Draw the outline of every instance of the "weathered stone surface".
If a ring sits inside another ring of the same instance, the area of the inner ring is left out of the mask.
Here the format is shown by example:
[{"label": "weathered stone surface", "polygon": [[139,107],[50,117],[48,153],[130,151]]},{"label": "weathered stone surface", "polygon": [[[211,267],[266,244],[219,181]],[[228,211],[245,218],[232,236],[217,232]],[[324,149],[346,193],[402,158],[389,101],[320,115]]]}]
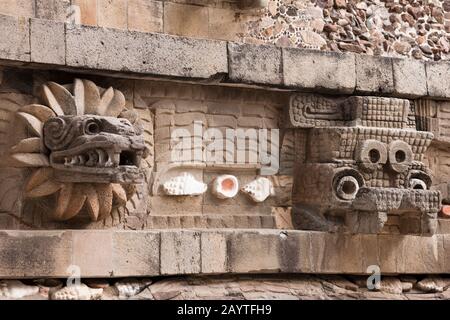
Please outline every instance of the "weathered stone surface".
[{"label": "weathered stone surface", "polygon": [[146,1],[136,0],[128,0],[128,30],[132,30],[146,32],[163,32],[163,1],[144,0]]},{"label": "weathered stone surface", "polygon": [[66,21],[69,6],[71,5],[71,0],[36,0],[36,18],[42,19],[62,21]]},{"label": "weathered stone surface", "polygon": [[220,232],[202,232],[201,237],[201,273],[223,273],[227,266],[227,238],[225,234]]},{"label": "weathered stone surface", "polygon": [[382,93],[390,93],[394,91],[394,81],[392,63],[392,59],[388,58],[363,55],[356,55],[356,92],[375,93],[375,92]]},{"label": "weathered stone surface", "polygon": [[[372,265],[379,266],[382,275],[397,274],[436,274],[449,273],[448,254],[445,249],[449,246],[448,234],[429,237],[390,235],[348,235],[301,231],[259,230],[224,230],[206,231],[180,230],[152,231],[127,231],[73,230],[71,231],[5,231],[0,234],[0,278],[40,277],[44,276],[65,277],[69,275],[68,266],[73,265],[79,266],[83,278],[96,277],[154,276],[161,274],[168,275],[193,274],[267,272],[314,273],[369,274],[368,267]],[[161,247],[157,246],[161,236]]]},{"label": "weathered stone surface", "polygon": [[161,274],[182,274],[201,273],[201,259],[200,236],[200,232],[190,231],[179,231],[177,232],[161,232],[161,239],[160,255],[161,263]]},{"label": "weathered stone surface", "polygon": [[74,6],[78,6],[80,10],[80,23],[86,25],[93,25],[93,26],[97,25],[97,0],[72,0],[71,3]]},{"label": "weathered stone surface", "polygon": [[248,233],[242,233],[238,232],[232,233],[228,236],[228,270],[235,273],[246,272],[278,272],[280,268],[278,244],[280,235],[269,232],[266,233],[262,230]]},{"label": "weathered stone surface", "polygon": [[126,276],[132,274],[137,275],[141,274],[152,275],[158,275],[160,270],[160,259],[159,255],[160,247],[160,234],[157,232],[149,232],[144,235],[133,232],[115,232],[112,239],[114,276]]},{"label": "weathered stone surface", "polygon": [[88,231],[73,232],[73,246],[72,248],[73,264],[80,268],[81,277],[99,277],[102,275],[108,274],[113,277],[114,273],[113,258],[112,234],[110,231],[94,230]]},{"label": "weathered stone surface", "polygon": [[426,63],[426,70],[428,91],[428,95],[435,97],[450,98],[450,83],[449,79],[450,69],[450,63],[447,61],[443,61],[441,62],[430,62]]},{"label": "weathered stone surface", "polygon": [[[375,290],[368,290],[367,285],[368,276],[316,275],[303,275],[299,274],[291,275],[254,275],[197,276],[164,277],[156,278],[154,282],[148,278],[141,279],[125,278],[114,283],[110,280],[106,281],[99,279],[105,283],[99,288],[88,287],[91,281],[82,279],[82,283],[71,287],[62,285],[47,287],[42,285],[42,281],[37,280],[39,287],[27,285],[17,280],[6,280],[0,281],[0,300],[9,299],[56,299],[85,300],[89,299],[112,300],[205,300],[245,300],[249,299],[282,300],[290,299],[297,300],[325,300],[336,299],[340,300],[391,299],[399,300],[416,299],[431,299],[446,300],[450,299],[450,278],[434,276],[425,278],[419,282],[415,289],[411,290],[412,282],[401,282],[402,276],[390,277],[382,277],[379,289]],[[412,277],[413,283],[417,282],[417,278]]]},{"label": "weathered stone surface", "polygon": [[35,19],[31,19],[30,27],[31,27],[30,37],[31,49],[31,62],[65,65],[65,28],[64,23],[49,20]]},{"label": "weathered stone surface", "polygon": [[97,0],[97,17],[98,25],[103,27],[123,29],[127,29],[127,2],[120,0]]},{"label": "weathered stone surface", "polygon": [[[68,231],[29,231],[24,232],[18,231],[0,231],[0,278],[15,277],[31,277],[39,275],[40,277],[53,276],[68,276],[67,269],[72,263],[72,250],[73,246],[72,237],[72,233]],[[92,243],[86,243],[86,245],[92,245]]]},{"label": "weathered stone surface", "polygon": [[23,0],[3,0],[1,4],[0,11],[1,14],[4,14],[12,16],[31,17],[35,16],[35,1]]},{"label": "weathered stone surface", "polygon": [[[192,39],[156,34],[123,31],[90,27],[69,27],[67,31],[66,43],[67,47],[67,65],[75,67],[144,73],[165,76],[201,78],[208,78],[220,73],[226,73],[228,69],[227,62],[226,42]],[[208,57],[207,63],[204,57]]]},{"label": "weathered stone surface", "polygon": [[393,66],[394,88],[394,93],[400,96],[411,97],[418,97],[427,95],[427,79],[425,70],[425,66],[424,62],[407,59],[392,59]]},{"label": "weathered stone surface", "polygon": [[232,81],[241,82],[260,83],[265,84],[276,85],[282,83],[282,72],[281,49],[274,46],[257,46],[233,43],[228,43],[229,67],[229,77]]},{"label": "weathered stone surface", "polygon": [[381,280],[379,289],[380,291],[392,294],[401,294],[403,291],[403,287],[401,282],[398,278],[392,277],[383,277]]},{"label": "weathered stone surface", "polygon": [[21,282],[17,280],[2,280],[0,283],[0,297],[4,297],[14,299],[18,299],[38,294],[39,290],[39,287],[26,285]]},{"label": "weathered stone surface", "polygon": [[352,54],[342,54],[327,52],[320,52],[309,50],[304,50],[287,48],[283,48],[283,65],[284,85],[301,89],[313,89],[321,91],[329,91],[345,93],[351,93],[354,91],[356,82],[355,63],[355,56]]},{"label": "weathered stone surface", "polygon": [[29,31],[30,25],[28,19],[21,17],[15,17],[3,15],[0,15],[0,33],[2,36],[0,43],[0,59],[23,61],[30,61],[30,42]]},{"label": "weathered stone surface", "polygon": [[401,241],[403,244],[403,256],[397,255],[398,262],[397,264],[399,273],[403,273],[407,270],[413,273],[434,273],[438,270],[445,268],[445,264],[446,262],[444,258],[445,254],[443,247],[442,239],[440,235],[435,235],[432,237],[423,237],[414,236],[406,238]]},{"label": "weathered stone surface", "polygon": [[164,32],[171,34],[193,37],[206,38],[208,37],[208,23],[206,22],[208,19],[208,7],[186,4],[169,2],[164,4]]}]

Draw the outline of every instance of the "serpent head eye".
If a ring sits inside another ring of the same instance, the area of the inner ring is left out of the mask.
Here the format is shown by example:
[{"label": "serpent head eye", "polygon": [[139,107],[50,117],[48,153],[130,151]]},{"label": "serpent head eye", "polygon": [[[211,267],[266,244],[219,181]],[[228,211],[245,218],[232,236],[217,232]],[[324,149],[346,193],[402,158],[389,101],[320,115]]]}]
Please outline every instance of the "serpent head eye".
[{"label": "serpent head eye", "polygon": [[99,123],[93,120],[89,121],[85,124],[85,133],[90,134],[96,134],[100,133],[101,129]]}]

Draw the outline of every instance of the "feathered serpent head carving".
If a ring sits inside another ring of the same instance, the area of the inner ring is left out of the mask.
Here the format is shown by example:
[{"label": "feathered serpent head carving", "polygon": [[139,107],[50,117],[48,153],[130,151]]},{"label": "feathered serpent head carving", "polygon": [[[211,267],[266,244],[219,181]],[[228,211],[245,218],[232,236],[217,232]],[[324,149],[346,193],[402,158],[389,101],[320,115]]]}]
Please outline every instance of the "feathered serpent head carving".
[{"label": "feathered serpent head carving", "polygon": [[11,148],[8,162],[10,166],[34,168],[25,186],[25,196],[31,198],[43,197],[55,194],[57,199],[52,217],[57,220],[68,220],[75,216],[85,207],[93,222],[110,214],[114,205],[125,205],[129,194],[127,186],[143,181],[143,175],[140,168],[140,159],[146,156],[146,149],[139,120],[136,114],[125,108],[125,98],[121,92],[112,88],[104,89],[97,86],[90,80],[75,79],[73,84],[62,85],[52,82],[42,85],[42,104],[34,104],[23,106],[18,110],[17,115],[27,127],[29,136]]}]

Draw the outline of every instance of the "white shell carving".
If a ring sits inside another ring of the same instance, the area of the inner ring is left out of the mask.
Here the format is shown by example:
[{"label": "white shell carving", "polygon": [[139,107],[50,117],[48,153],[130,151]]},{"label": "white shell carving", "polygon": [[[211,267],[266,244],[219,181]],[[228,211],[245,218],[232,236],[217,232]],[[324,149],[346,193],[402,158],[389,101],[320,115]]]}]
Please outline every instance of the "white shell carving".
[{"label": "white shell carving", "polygon": [[200,195],[204,193],[207,189],[207,185],[203,182],[197,181],[193,175],[187,172],[185,172],[178,176],[172,178],[165,182],[163,185],[164,192],[168,195]]},{"label": "white shell carving", "polygon": [[26,285],[21,282],[17,280],[4,280],[0,282],[0,297],[3,297],[16,299],[37,294],[39,293],[39,286],[32,286]]},{"label": "white shell carving", "polygon": [[141,281],[134,279],[130,279],[126,280],[127,279],[116,282],[114,286],[116,287],[119,297],[131,297],[137,295],[150,285],[152,282],[151,280],[147,280]]},{"label": "white shell carving", "polygon": [[53,300],[96,300],[101,298],[103,291],[101,288],[97,289],[90,288],[86,285],[82,283],[78,285],[77,284],[65,287],[50,294],[50,299]]},{"label": "white shell carving", "polygon": [[238,193],[239,189],[239,184],[238,180],[235,176],[231,175],[221,175],[216,178],[213,183],[212,189],[212,193],[221,199],[233,198]]},{"label": "white shell carving", "polygon": [[253,201],[258,202],[262,202],[267,199],[270,195],[274,195],[274,190],[272,182],[267,178],[261,177],[260,177],[255,180],[251,182],[244,186],[241,190],[245,193],[246,193],[251,197]]}]

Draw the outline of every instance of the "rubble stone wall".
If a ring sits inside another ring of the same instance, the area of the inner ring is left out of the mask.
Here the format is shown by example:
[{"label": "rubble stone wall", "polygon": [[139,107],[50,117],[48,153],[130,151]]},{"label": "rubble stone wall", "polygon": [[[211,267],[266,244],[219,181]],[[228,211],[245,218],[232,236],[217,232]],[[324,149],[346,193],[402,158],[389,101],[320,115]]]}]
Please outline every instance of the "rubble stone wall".
[{"label": "rubble stone wall", "polygon": [[164,33],[199,38],[217,39],[256,44],[273,44],[283,47],[309,48],[318,50],[352,52],[378,56],[411,57],[415,59],[434,60],[448,59],[450,48],[449,42],[450,24],[450,2],[446,0],[376,0],[372,1],[316,0],[280,0],[252,1],[253,5],[242,10],[241,0],[216,0],[212,1],[192,0],[159,1],[155,0],[22,0],[5,0],[0,8],[0,13],[19,16],[62,21],[75,18],[69,6],[78,6],[80,23],[87,25],[134,31]]}]

